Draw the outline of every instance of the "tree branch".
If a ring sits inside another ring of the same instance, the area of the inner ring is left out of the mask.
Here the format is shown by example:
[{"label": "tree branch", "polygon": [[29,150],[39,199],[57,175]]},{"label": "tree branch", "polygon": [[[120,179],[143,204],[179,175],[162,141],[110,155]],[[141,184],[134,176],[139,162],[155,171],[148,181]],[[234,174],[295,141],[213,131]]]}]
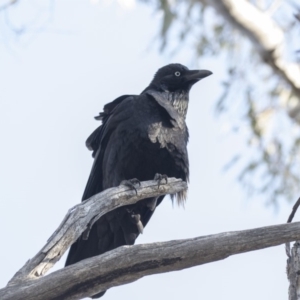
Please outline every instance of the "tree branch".
[{"label": "tree branch", "polygon": [[48,275],[42,277],[60,258],[66,250],[80,235],[86,229],[104,214],[123,205],[132,204],[142,199],[169,193],[176,193],[187,188],[186,183],[170,177],[168,184],[162,185],[158,189],[156,181],[142,182],[137,194],[133,191],[124,186],[108,189],[69,210],[66,216],[58,228],[45,245],[34,258],[30,260],[16,274],[5,288],[0,290],[0,300],[19,300],[78,299],[92,295],[109,288],[131,282],[148,275],[178,270],[223,259],[231,255],[265,248],[300,239],[300,223],[286,224],[236,232],[224,233],[190,239],[131,246],[123,246],[95,257],[84,260]]},{"label": "tree branch", "polygon": [[[247,36],[260,55],[264,62],[268,64],[278,76],[286,82],[291,88],[294,94],[300,99],[300,67],[296,64],[287,62],[284,57],[284,32],[272,19],[269,14],[263,12],[254,6],[251,2],[244,0],[197,0],[199,1],[213,7],[217,12],[225,18],[228,22]],[[298,112],[300,116],[300,109],[290,111],[290,117],[297,121]]]},{"label": "tree branch", "polygon": [[123,246],[99,256],[84,260],[80,262],[31,282],[25,282],[2,289],[0,295],[0,300],[37,300],[60,299],[68,300],[79,299],[92,295],[112,287],[135,281],[144,276],[183,269],[227,258],[232,255],[279,245],[287,242],[300,239],[300,222],[285,224],[235,232],[230,232],[182,240],[131,246]]},{"label": "tree branch", "polygon": [[180,179],[169,178],[168,183],[161,185],[158,189],[157,181],[148,181],[142,182],[137,194],[132,190],[122,185],[118,187],[108,189],[94,196],[70,209],[59,227],[49,239],[46,245],[18,271],[7,285],[19,284],[25,280],[36,279],[45,274],[62,256],[65,252],[77,239],[81,234],[104,214],[121,206],[133,204],[142,199],[168,194],[173,194],[187,189],[187,184]]}]

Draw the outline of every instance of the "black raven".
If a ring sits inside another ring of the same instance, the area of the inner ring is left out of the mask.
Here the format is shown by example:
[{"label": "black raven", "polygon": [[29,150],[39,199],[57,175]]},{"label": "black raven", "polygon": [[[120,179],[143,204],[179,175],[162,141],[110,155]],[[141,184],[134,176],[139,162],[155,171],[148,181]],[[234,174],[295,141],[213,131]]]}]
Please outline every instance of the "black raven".
[{"label": "black raven", "polygon": [[[105,105],[103,112],[95,119],[102,120],[102,125],[95,130],[86,141],[86,146],[93,152],[94,162],[82,199],[83,201],[108,188],[117,186],[122,182],[133,187],[136,182],[154,179],[163,180],[166,176],[180,178],[185,181],[189,181],[189,166],[187,149],[188,131],[185,121],[188,107],[190,88],[198,81],[212,74],[212,72],[205,70],[191,70],[180,64],[170,64],[158,70],[150,84],[140,95],[124,95]],[[82,235],[71,247],[66,263],[67,266],[89,257],[95,256],[123,245],[132,245],[150,219],[156,208],[163,201],[164,195],[157,198],[144,199],[135,204],[119,208],[101,217],[92,227],[87,238]],[[176,195],[178,203],[184,203],[186,196],[185,192],[181,192]],[[92,297],[100,297],[105,293],[102,292]]]}]

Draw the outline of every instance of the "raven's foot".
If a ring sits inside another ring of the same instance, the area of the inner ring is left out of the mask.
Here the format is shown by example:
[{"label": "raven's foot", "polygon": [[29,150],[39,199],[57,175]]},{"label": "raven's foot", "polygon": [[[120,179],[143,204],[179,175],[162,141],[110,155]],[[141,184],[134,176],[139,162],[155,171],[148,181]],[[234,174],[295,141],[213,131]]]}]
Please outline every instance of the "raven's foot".
[{"label": "raven's foot", "polygon": [[120,181],[122,182],[119,184],[124,185],[131,188],[133,191],[134,189],[137,195],[137,190],[135,186],[136,185],[138,184],[140,187],[141,185],[140,181],[136,178],[132,178],[134,179]]},{"label": "raven's foot", "polygon": [[164,180],[166,185],[168,182],[168,176],[166,174],[162,174],[156,173],[154,179],[155,180],[158,182],[158,188],[159,188],[162,182],[162,180]]}]

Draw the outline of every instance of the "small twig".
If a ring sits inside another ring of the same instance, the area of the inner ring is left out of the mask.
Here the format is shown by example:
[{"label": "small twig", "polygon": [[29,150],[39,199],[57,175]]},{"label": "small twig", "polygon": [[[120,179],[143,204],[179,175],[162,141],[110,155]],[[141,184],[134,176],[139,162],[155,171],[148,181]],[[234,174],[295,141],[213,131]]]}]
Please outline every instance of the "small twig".
[{"label": "small twig", "polygon": [[[300,196],[294,205],[291,213],[288,218],[287,223],[291,223],[300,204]],[[286,243],[285,246],[286,254],[288,257],[289,259],[291,256],[290,243]]]},{"label": "small twig", "polygon": [[291,223],[300,204],[300,196],[297,201],[293,207],[292,211],[287,221],[287,223]]}]

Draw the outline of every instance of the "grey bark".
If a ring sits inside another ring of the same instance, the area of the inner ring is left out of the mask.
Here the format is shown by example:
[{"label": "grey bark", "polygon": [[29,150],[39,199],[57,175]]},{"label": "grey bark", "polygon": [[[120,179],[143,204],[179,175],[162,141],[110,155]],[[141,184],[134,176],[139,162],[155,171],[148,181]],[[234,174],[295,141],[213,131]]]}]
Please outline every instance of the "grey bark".
[{"label": "grey bark", "polygon": [[300,222],[286,224],[241,231],[224,233],[182,240],[131,246],[124,246],[99,256],[84,260],[78,263],[35,280],[22,282],[0,290],[0,300],[40,300],[61,299],[70,300],[83,298],[112,287],[135,281],[144,276],[183,269],[227,258],[232,255],[265,248],[300,239]]},{"label": "grey bark", "polygon": [[[285,248],[288,259],[287,260],[287,269],[286,269],[289,282],[289,300],[300,300],[300,246],[300,242],[296,241],[293,246],[292,251],[290,248],[290,242],[286,243]],[[300,198],[298,198],[292,209],[292,211],[288,218],[287,223],[291,223],[300,205]]]},{"label": "grey bark", "polygon": [[290,284],[289,287],[289,300],[300,300],[300,242],[298,241],[294,243],[294,244],[291,251],[287,252],[288,256],[287,265],[287,276]]},{"label": "grey bark", "polygon": [[135,203],[140,200],[145,198],[158,196],[166,194],[174,194],[187,189],[187,184],[180,179],[168,178],[168,184],[162,184],[158,189],[157,181],[149,181],[141,182],[141,186],[137,189],[138,193],[122,185],[118,187],[108,189],[71,208],[58,228],[50,238],[44,247],[18,271],[10,281],[8,285],[20,283],[25,280],[36,279],[43,275],[60,259],[65,252],[77,239],[81,234],[84,231],[95,222],[103,215],[110,211],[122,206]]},{"label": "grey bark", "polygon": [[[134,203],[141,199],[166,194],[174,194],[187,188],[186,183],[174,178],[169,178],[167,184],[162,185],[158,188],[156,181],[142,182],[137,194],[133,191],[124,186],[109,189],[70,209],[63,221],[42,249],[18,271],[5,288],[0,290],[0,300],[21,300],[80,299],[110,288],[116,286],[131,282],[148,275],[179,270],[223,259],[232,255],[278,245],[292,241],[300,240],[300,223],[286,224],[236,232],[230,232],[190,239],[131,246],[124,246],[96,257],[90,258],[48,275],[43,276],[61,257],[68,248],[81,234],[89,226],[104,214],[118,207]],[[291,271],[291,276],[298,275],[299,268]]]}]

